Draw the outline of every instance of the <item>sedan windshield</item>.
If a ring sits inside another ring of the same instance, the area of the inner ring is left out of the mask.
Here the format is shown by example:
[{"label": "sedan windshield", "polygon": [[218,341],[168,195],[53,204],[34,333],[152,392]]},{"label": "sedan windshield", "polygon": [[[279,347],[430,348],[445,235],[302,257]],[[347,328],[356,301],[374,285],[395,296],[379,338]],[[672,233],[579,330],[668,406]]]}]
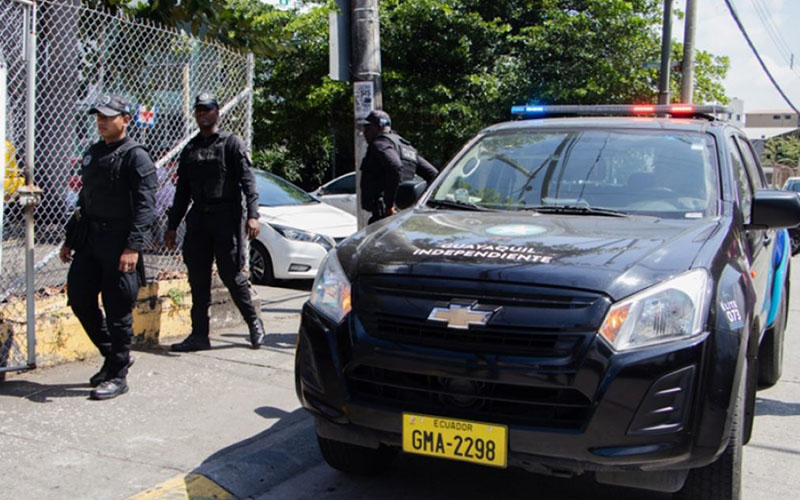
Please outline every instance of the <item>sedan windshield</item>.
[{"label": "sedan windshield", "polygon": [[709,135],[700,133],[663,131],[577,129],[573,130],[525,130],[486,136],[473,145],[440,182],[429,203],[435,207],[437,201],[455,202],[465,206],[504,210],[553,211],[547,207],[561,207],[561,213],[584,215],[639,214],[676,218],[702,218],[716,213],[718,194],[718,181],[714,141]]},{"label": "sedan windshield", "polygon": [[316,199],[298,187],[279,177],[269,173],[261,171],[254,171],[259,198],[259,205],[267,207],[280,206],[309,204],[310,203],[319,203]]}]

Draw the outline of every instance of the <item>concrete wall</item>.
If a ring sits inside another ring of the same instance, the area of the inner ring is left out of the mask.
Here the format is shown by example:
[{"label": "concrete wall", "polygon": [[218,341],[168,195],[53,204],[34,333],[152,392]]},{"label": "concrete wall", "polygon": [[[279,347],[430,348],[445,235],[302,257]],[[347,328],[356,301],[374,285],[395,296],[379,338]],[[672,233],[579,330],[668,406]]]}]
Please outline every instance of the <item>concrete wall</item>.
[{"label": "concrete wall", "polygon": [[[186,278],[151,282],[141,288],[134,310],[134,345],[158,345],[167,339],[178,339],[191,333],[190,309],[191,305],[190,289]],[[65,292],[57,295],[36,299],[36,346],[37,366],[49,366],[65,362],[87,359],[99,354],[68,305]],[[242,324],[242,319],[227,290],[215,278],[215,285],[212,290],[212,302],[210,313],[212,330]],[[12,331],[18,343],[23,343],[26,334],[25,309],[18,304],[0,305],[0,339],[5,339]],[[260,311],[260,302],[254,297],[256,308]]]}]

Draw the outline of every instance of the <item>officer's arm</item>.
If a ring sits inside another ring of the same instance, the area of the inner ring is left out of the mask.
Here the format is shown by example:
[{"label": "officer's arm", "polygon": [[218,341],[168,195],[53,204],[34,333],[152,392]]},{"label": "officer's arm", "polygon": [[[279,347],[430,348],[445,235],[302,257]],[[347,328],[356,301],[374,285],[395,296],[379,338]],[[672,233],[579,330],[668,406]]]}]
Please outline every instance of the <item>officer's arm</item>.
[{"label": "officer's arm", "polygon": [[416,169],[416,174],[423,178],[427,182],[429,186],[435,178],[436,178],[438,174],[438,170],[424,158],[418,155],[418,161]]},{"label": "officer's arm", "polygon": [[154,218],[155,206],[155,195],[158,182],[155,167],[149,154],[140,147],[131,152],[131,163],[128,171],[131,190],[132,218],[127,247],[132,250],[141,251],[144,245],[145,235],[149,230]]},{"label": "officer's arm", "polygon": [[377,139],[372,143],[376,144],[376,148],[378,152],[377,156],[383,170],[385,182],[384,185],[384,201],[387,208],[390,209],[394,206],[394,202],[397,188],[401,180],[401,176],[403,165],[399,155],[397,151],[389,141],[382,141]]},{"label": "officer's arm", "polygon": [[241,188],[245,199],[248,219],[259,219],[258,206],[258,194],[256,182],[252,169],[252,163],[248,153],[247,147],[242,139],[237,136],[233,136],[232,143],[234,163],[234,167],[239,175]]},{"label": "officer's arm", "polygon": [[186,150],[183,151],[180,156],[177,174],[176,188],[173,199],[173,203],[168,211],[168,230],[172,231],[177,229],[184,217],[188,208],[190,200],[190,188],[188,178],[186,174],[186,162],[184,154]]}]

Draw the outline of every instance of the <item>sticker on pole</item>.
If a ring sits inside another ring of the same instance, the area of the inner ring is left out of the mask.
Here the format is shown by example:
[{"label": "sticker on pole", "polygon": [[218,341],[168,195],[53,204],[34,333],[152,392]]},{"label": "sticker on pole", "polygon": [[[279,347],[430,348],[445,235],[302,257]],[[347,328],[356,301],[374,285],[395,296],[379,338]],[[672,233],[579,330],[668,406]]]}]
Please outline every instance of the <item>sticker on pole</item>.
[{"label": "sticker on pole", "polygon": [[135,123],[137,127],[143,127],[152,128],[155,126],[157,117],[157,105],[154,106],[152,110],[148,110],[145,106],[141,105],[137,108]]},{"label": "sticker on pole", "polygon": [[354,82],[354,102],[356,119],[361,120],[365,119],[370,112],[374,109],[374,87],[373,82],[369,81],[365,82]]}]

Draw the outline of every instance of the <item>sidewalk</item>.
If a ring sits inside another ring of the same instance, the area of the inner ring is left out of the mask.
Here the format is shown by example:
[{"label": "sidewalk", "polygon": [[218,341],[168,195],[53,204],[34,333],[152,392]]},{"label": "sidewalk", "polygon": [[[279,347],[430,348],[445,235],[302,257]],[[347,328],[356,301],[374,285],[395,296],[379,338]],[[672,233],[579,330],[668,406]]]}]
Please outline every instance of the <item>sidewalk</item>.
[{"label": "sidewalk", "polygon": [[[129,376],[130,392],[112,401],[90,401],[88,379],[99,367],[99,358],[13,375],[0,385],[0,470],[4,471],[0,498],[81,499],[124,499],[195,469],[212,478],[215,471],[231,465],[229,458],[248,450],[253,439],[280,439],[281,430],[300,425],[312,432],[310,419],[299,408],[294,389],[294,350],[301,306],[308,296],[310,283],[291,288],[258,288],[267,335],[263,349],[251,350],[246,326],[212,332],[212,350],[198,353],[178,354],[170,352],[167,345],[133,352],[136,362]],[[238,474],[226,474],[225,490],[240,498],[258,493],[258,485],[230,483]],[[280,456],[280,445],[270,447],[271,456],[257,464],[262,469],[266,463],[273,472],[288,471],[286,456]],[[319,460],[314,449],[303,453],[309,460]],[[297,449],[290,452],[297,459]]]}]

